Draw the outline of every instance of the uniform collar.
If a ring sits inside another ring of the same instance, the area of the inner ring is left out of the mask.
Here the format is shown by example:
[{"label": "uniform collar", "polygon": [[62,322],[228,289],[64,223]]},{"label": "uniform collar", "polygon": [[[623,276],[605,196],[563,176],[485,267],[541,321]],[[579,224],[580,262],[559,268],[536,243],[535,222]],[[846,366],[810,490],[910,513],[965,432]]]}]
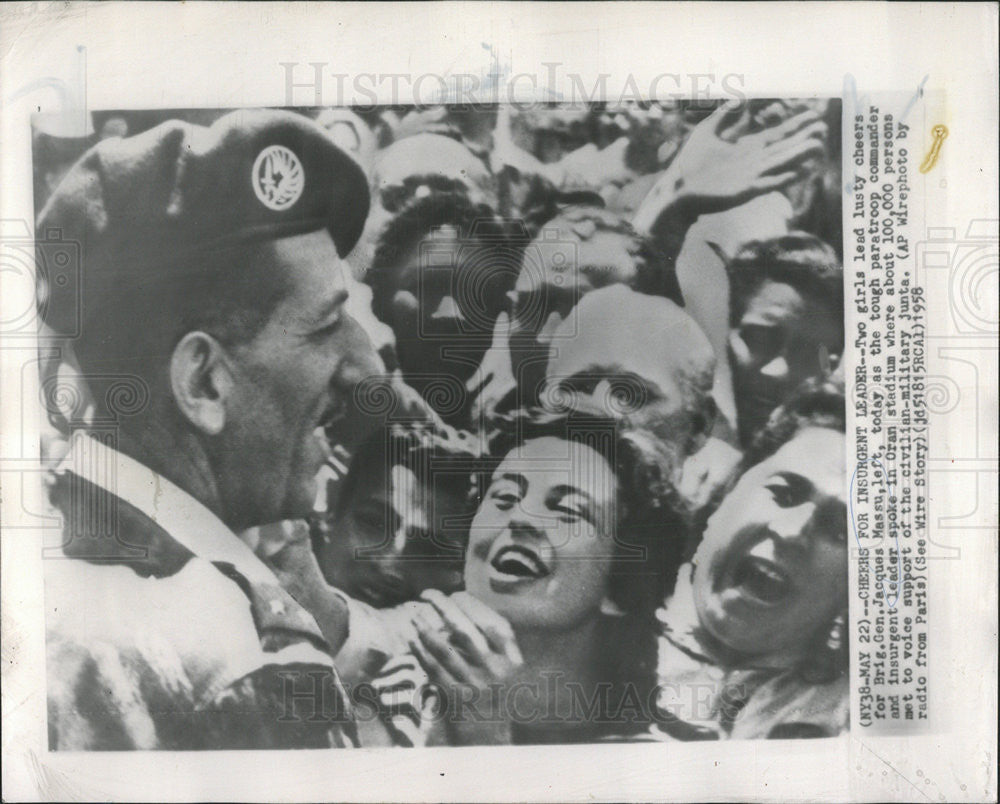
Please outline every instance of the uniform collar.
[{"label": "uniform collar", "polygon": [[76,431],[71,438],[71,448],[56,469],[57,473],[70,472],[117,497],[137,509],[193,554],[209,562],[230,564],[251,583],[279,585],[279,581],[244,542],[210,510],[191,495],[145,465],[115,449],[91,434]]}]

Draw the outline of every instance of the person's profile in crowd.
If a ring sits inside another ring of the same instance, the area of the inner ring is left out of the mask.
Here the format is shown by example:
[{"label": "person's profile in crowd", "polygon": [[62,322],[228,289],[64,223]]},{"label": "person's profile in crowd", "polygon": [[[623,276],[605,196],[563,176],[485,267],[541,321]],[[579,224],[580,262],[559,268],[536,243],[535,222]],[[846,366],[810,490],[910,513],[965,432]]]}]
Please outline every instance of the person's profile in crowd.
[{"label": "person's profile in crowd", "polygon": [[666,298],[638,293],[623,285],[615,285],[589,292],[554,333],[546,369],[546,384],[540,400],[545,408],[609,416],[649,430],[659,438],[679,469],[684,459],[703,446],[715,419],[715,407],[711,395],[715,358],[709,342],[693,319],[676,303]]},{"label": "person's profile in crowd", "polygon": [[772,413],[802,381],[835,367],[843,351],[843,269],[832,248],[814,236],[803,232],[794,232],[780,238],[748,244],[727,266],[730,283],[730,332],[727,344],[737,410],[739,438],[746,446]]}]

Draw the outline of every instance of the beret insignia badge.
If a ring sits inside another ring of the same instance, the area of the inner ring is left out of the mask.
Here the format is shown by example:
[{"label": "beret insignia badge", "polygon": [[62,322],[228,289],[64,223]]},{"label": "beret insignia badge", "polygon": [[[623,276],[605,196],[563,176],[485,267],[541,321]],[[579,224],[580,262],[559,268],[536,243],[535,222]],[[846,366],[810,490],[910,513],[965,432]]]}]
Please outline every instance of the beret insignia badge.
[{"label": "beret insignia badge", "polygon": [[291,208],[300,197],[303,191],[305,180],[304,169],[299,159],[293,151],[283,145],[273,145],[266,148],[257,156],[252,169],[251,182],[257,198],[269,209],[280,211]]}]

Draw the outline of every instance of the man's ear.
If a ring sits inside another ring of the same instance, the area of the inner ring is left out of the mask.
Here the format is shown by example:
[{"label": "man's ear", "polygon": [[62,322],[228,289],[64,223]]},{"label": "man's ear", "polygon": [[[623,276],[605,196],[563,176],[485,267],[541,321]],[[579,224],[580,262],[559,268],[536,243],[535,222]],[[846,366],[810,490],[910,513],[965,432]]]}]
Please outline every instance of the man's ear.
[{"label": "man's ear", "polygon": [[170,363],[170,378],[173,395],[178,408],[187,420],[205,434],[216,435],[223,429],[226,419],[226,402],[233,386],[233,377],[227,357],[221,344],[213,337],[201,331],[194,331],[186,334],[174,348]]}]

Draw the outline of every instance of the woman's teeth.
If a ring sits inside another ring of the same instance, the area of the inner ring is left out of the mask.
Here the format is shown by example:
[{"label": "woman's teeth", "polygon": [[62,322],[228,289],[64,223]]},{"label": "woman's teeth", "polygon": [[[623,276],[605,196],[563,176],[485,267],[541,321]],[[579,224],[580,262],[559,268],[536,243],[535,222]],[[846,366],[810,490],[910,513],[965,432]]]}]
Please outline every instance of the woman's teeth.
[{"label": "woman's teeth", "polygon": [[792,591],[792,583],[786,572],[776,565],[768,561],[752,556],[748,556],[742,560],[737,567],[733,579],[733,585],[741,588],[750,596],[755,598],[764,603],[771,604],[779,602],[787,596]]},{"label": "woman's teeth", "polygon": [[530,549],[518,546],[507,546],[500,550],[491,562],[491,566],[499,573],[523,578],[537,579],[547,576],[550,571],[538,555]]}]

